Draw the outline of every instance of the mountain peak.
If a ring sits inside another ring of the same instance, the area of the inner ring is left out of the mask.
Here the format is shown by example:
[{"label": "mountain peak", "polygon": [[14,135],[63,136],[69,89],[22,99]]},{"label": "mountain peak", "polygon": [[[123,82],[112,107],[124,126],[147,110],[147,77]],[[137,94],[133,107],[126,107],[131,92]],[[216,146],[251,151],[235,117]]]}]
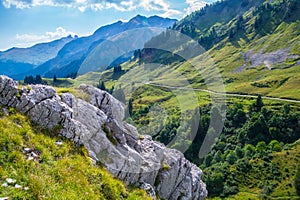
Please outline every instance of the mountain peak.
[{"label": "mountain peak", "polygon": [[144,16],[137,14],[139,15],[137,15],[131,19],[130,18],[129,22],[134,22],[132,21],[137,22],[139,23],[147,20],[148,18]]},{"label": "mountain peak", "polygon": [[148,17],[138,14],[134,17],[132,18],[135,19],[147,18]]}]

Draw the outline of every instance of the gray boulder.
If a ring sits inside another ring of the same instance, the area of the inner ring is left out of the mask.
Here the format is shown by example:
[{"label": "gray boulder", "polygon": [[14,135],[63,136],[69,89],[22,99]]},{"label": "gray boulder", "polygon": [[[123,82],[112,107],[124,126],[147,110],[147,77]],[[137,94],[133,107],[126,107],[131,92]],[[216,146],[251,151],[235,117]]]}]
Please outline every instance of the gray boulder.
[{"label": "gray boulder", "polygon": [[150,136],[139,137],[137,129],[123,121],[125,108],[123,104],[106,92],[90,86],[84,85],[79,87],[89,98],[89,102],[75,97],[69,93],[58,95],[54,88],[48,86],[36,85],[20,88],[16,82],[5,76],[0,76],[0,105],[13,107],[22,113],[27,114],[32,120],[40,125],[51,129],[60,126],[62,130],[60,134],[74,141],[75,143],[84,145],[87,149],[91,158],[95,161],[104,164],[109,171],[116,177],[120,179],[127,184],[134,184],[148,191],[151,196],[155,197],[155,192],[163,199],[175,200],[180,199],[190,200],[205,199],[207,195],[206,185],[201,180],[202,172],[198,167],[186,160],[183,154],[179,151],[167,148],[163,144],[153,141]]}]

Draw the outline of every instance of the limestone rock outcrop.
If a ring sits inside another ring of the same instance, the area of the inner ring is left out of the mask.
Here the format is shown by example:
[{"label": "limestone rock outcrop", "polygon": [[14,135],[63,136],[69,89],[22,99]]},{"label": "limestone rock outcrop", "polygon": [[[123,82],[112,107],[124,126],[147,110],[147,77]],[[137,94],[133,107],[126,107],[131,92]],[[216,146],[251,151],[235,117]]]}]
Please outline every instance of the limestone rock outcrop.
[{"label": "limestone rock outcrop", "polygon": [[108,93],[87,85],[80,85],[80,91],[86,95],[85,101],[69,93],[58,95],[53,87],[38,85],[34,85],[26,87],[21,87],[13,80],[5,76],[0,76],[0,105],[12,107],[29,116],[31,120],[40,125],[48,128],[61,127],[61,135],[74,141],[75,143],[84,145],[87,149],[92,159],[105,165],[108,170],[116,177],[128,184],[133,184],[138,185],[148,191],[151,195],[155,196],[155,191],[162,199],[177,200],[175,199],[188,200],[206,199],[207,194],[206,185],[201,181],[202,172],[198,167],[186,160],[183,154],[179,151],[167,148],[163,144],[153,141],[150,136],[139,136],[137,129],[131,125],[123,121],[125,110],[125,106]]}]

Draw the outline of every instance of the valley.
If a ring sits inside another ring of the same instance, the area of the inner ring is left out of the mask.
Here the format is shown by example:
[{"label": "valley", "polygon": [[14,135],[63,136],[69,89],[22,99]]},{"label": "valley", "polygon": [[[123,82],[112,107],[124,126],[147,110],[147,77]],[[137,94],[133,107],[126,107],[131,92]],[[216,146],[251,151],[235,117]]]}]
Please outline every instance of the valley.
[{"label": "valley", "polygon": [[[48,50],[37,59],[28,52],[34,51],[37,46],[24,50],[13,49],[0,53],[0,72],[18,82],[1,75],[0,90],[2,148],[0,152],[5,161],[0,164],[0,184],[7,178],[13,178],[29,188],[29,192],[16,190],[12,187],[0,187],[0,196],[23,197],[42,199],[51,199],[49,195],[62,195],[62,188],[68,188],[66,199],[73,198],[82,186],[90,199],[98,199],[97,195],[104,199],[185,199],[189,200],[206,199],[299,199],[300,193],[300,2],[296,0],[225,0],[208,4],[179,20],[155,16],[149,17],[138,15],[125,22],[120,21],[101,27],[88,37],[69,37],[56,41],[51,48],[40,46]],[[28,163],[20,151],[24,146],[40,150],[38,163]],[[46,177],[53,185],[49,186],[40,178],[32,185],[33,177],[45,170]],[[70,168],[80,178],[77,182],[66,168]],[[64,142],[63,150],[54,145],[57,140]],[[15,170],[14,177],[8,177],[11,169]],[[152,167],[156,168],[150,173],[142,173]],[[64,185],[60,187],[61,180],[67,180]],[[97,163],[88,163],[89,157]],[[35,173],[29,166],[38,168]],[[34,99],[41,95],[41,102]],[[50,122],[45,124],[43,116]],[[41,103],[46,100],[53,104]],[[58,130],[52,134],[57,124]],[[19,58],[16,51],[21,51]],[[12,124],[11,128],[4,124]],[[47,127],[51,123],[55,126]],[[109,173],[120,180],[113,178]]]}]

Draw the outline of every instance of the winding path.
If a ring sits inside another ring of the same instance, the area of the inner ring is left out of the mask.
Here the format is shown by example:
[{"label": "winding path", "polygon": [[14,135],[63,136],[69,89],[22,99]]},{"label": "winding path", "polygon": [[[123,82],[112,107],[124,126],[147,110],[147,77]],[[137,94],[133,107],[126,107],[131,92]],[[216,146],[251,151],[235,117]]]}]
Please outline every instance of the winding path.
[{"label": "winding path", "polygon": [[[259,96],[255,95],[241,94],[227,93],[217,92],[209,90],[201,89],[197,89],[186,87],[172,86],[160,84],[152,82],[148,82],[144,84],[146,84],[155,86],[168,88],[173,89],[185,90],[200,91],[209,93],[217,95],[222,95],[230,97],[241,97],[252,98],[256,98]],[[300,103],[300,100],[287,99],[283,98],[270,97],[266,96],[262,96],[263,99],[275,100],[280,101],[294,103]]]}]

